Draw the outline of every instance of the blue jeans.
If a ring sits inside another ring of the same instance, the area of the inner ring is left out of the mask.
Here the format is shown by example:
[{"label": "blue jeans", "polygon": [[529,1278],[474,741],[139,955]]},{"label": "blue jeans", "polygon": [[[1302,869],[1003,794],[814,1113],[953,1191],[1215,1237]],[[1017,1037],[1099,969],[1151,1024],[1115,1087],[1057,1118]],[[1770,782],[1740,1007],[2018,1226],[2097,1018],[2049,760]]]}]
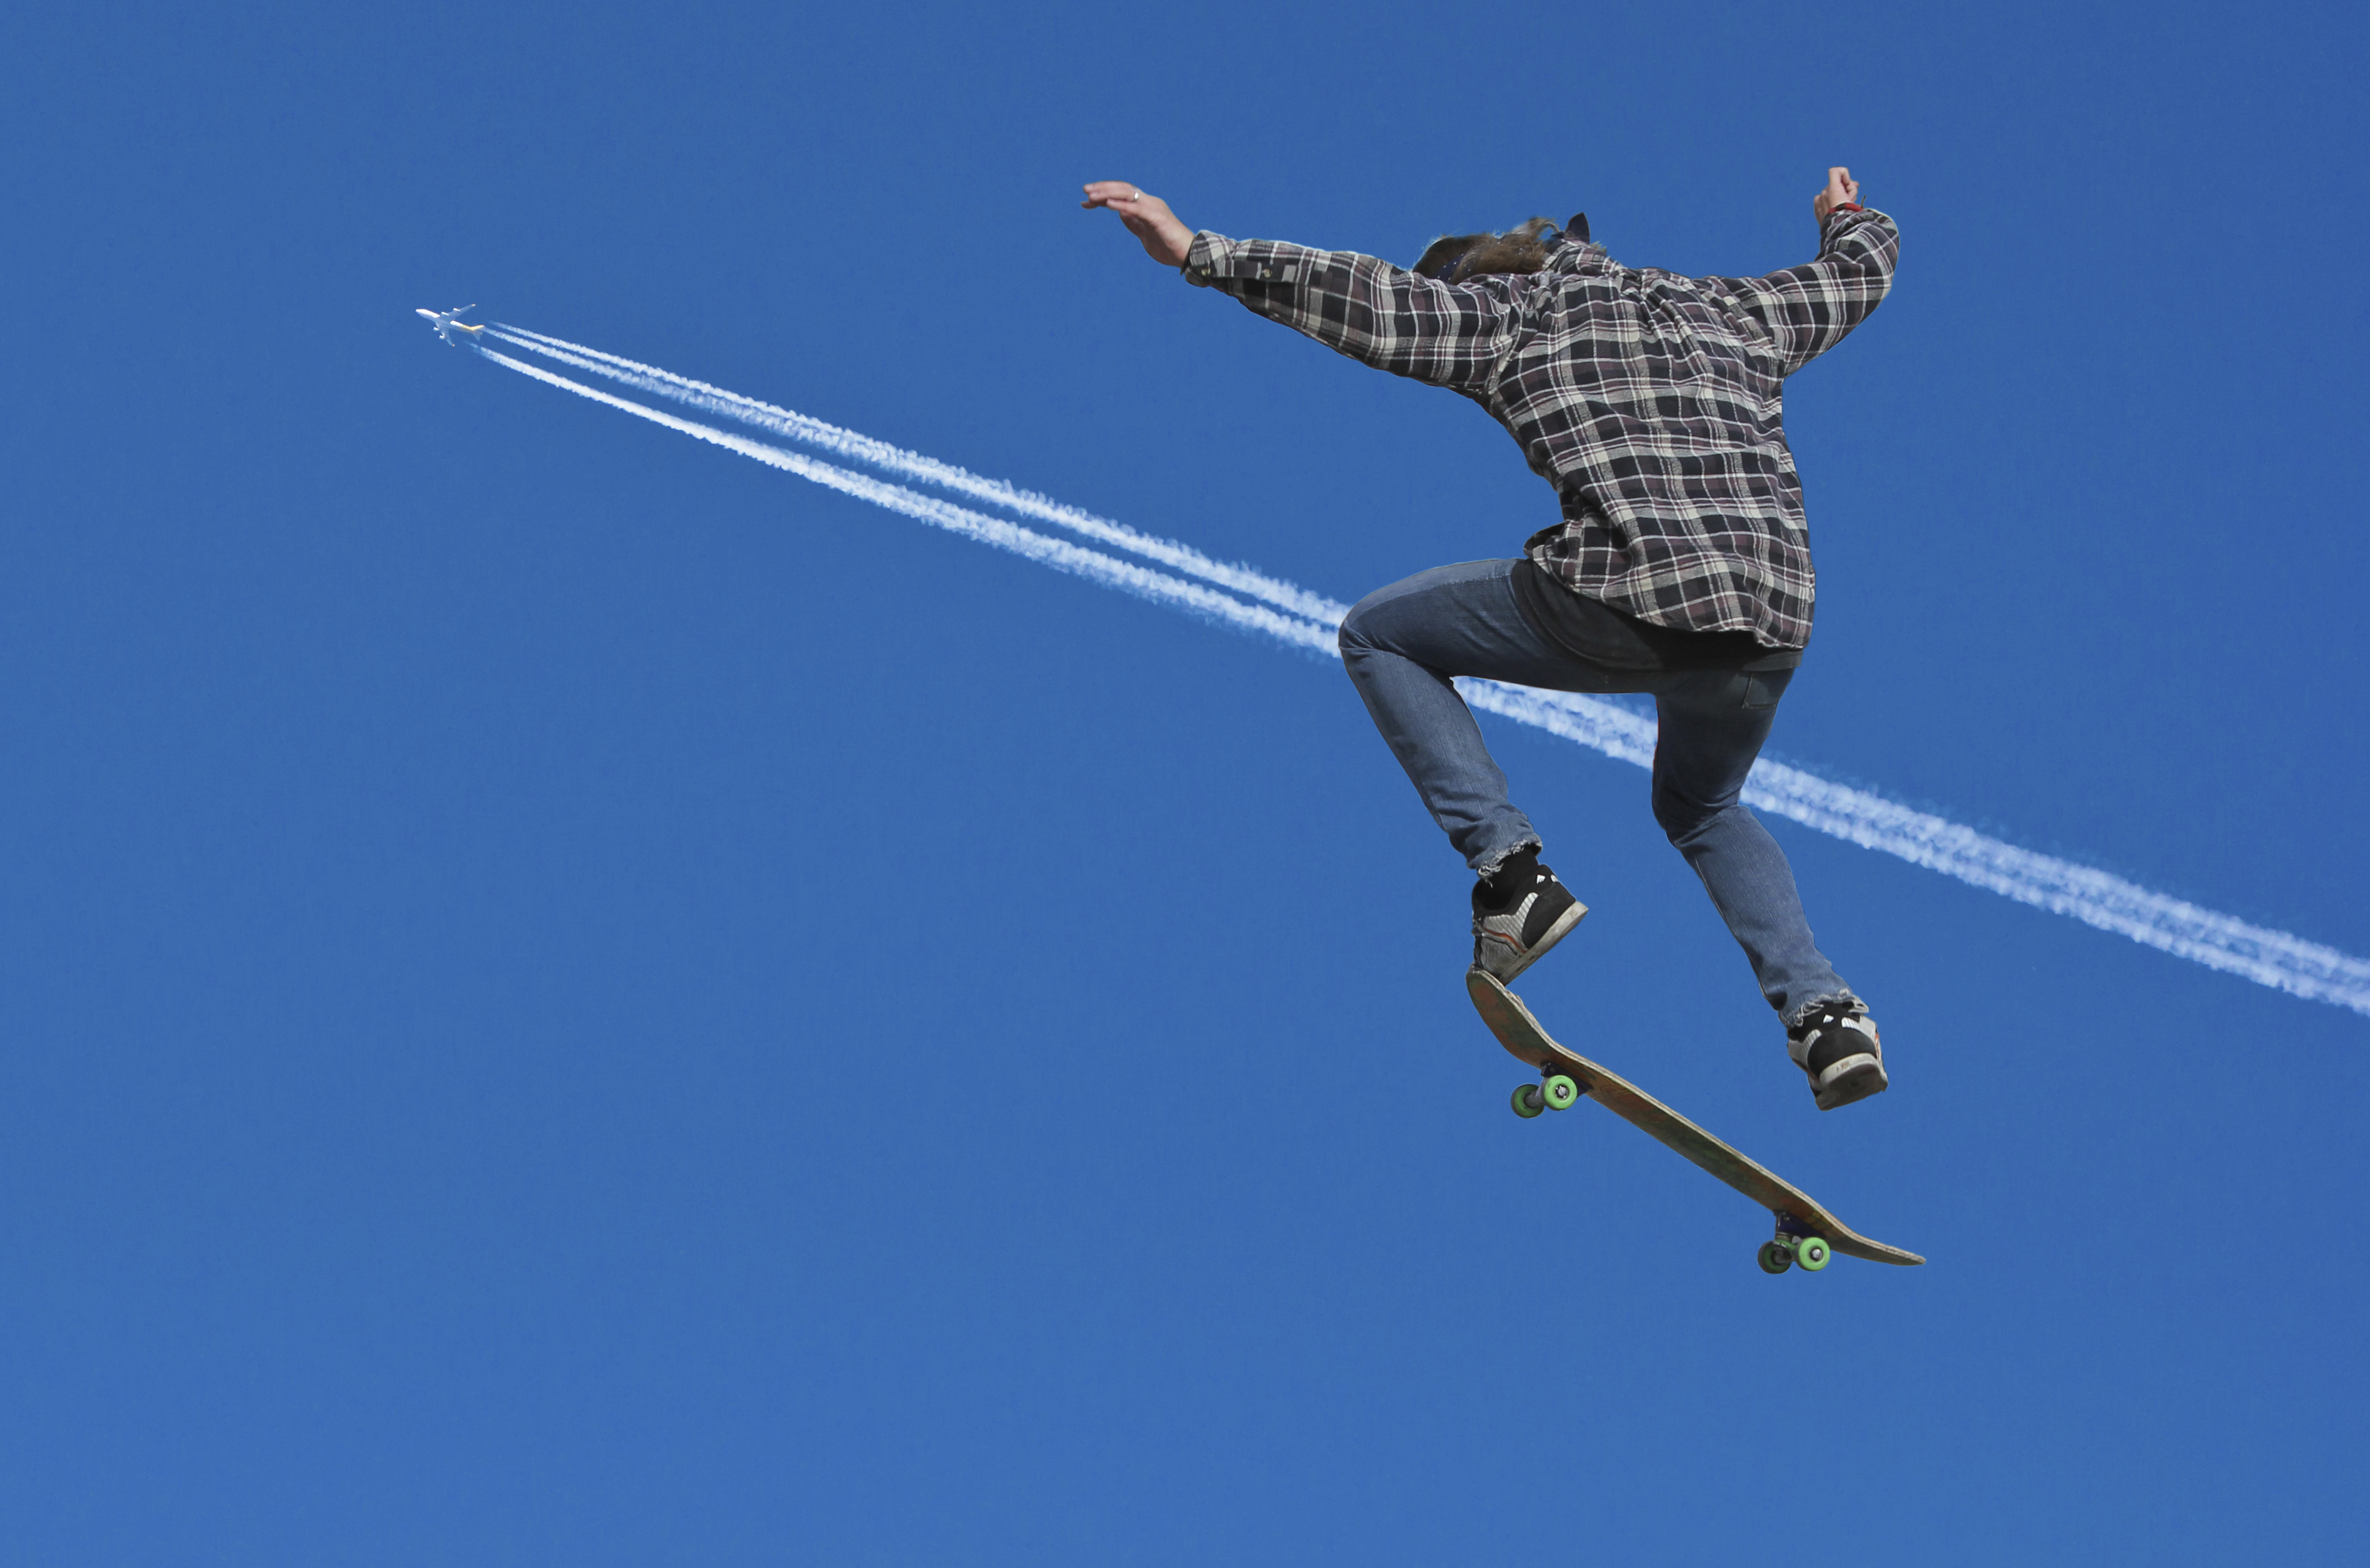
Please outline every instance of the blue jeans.
[{"label": "blue jeans", "polygon": [[1344,664],[1375,723],[1438,823],[1470,866],[1484,874],[1539,837],[1526,816],[1510,802],[1506,779],[1489,753],[1474,716],[1450,681],[1453,676],[1472,676],[1567,692],[1653,694],[1660,720],[1651,795],[1656,818],[1698,876],[1748,958],[1766,998],[1789,1024],[1821,1002],[1850,993],[1815,945],[1789,865],[1778,845],[1739,798],[1745,778],[1769,731],[1792,670],[1621,670],[1596,665],[1547,637],[1522,613],[1512,580],[1516,560],[1489,560],[1434,568],[1375,591],[1352,609],[1339,635]]}]

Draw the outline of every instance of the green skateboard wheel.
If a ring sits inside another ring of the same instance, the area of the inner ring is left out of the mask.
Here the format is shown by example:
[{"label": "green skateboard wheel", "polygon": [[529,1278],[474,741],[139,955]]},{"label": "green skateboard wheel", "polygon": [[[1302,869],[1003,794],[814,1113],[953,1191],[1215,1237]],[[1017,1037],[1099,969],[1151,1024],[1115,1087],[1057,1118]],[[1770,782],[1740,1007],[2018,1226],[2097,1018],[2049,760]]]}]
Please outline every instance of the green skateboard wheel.
[{"label": "green skateboard wheel", "polygon": [[1512,1096],[1512,1108],[1517,1116],[1525,1119],[1536,1118],[1547,1108],[1539,1086],[1526,1083],[1516,1086]]},{"label": "green skateboard wheel", "polygon": [[1794,1260],[1792,1252],[1783,1242],[1775,1240],[1762,1243],[1757,1254],[1758,1265],[1764,1272],[1774,1276],[1782,1274],[1792,1266]]},{"label": "green skateboard wheel", "polygon": [[1567,1109],[1576,1104],[1581,1095],[1581,1091],[1576,1082],[1568,1076],[1559,1073],[1546,1077],[1541,1087],[1547,1108],[1559,1110]]},{"label": "green skateboard wheel", "polygon": [[1794,1259],[1806,1271],[1815,1272],[1825,1268],[1831,1257],[1831,1251],[1827,1242],[1822,1238],[1813,1236],[1803,1238],[1796,1243]]}]

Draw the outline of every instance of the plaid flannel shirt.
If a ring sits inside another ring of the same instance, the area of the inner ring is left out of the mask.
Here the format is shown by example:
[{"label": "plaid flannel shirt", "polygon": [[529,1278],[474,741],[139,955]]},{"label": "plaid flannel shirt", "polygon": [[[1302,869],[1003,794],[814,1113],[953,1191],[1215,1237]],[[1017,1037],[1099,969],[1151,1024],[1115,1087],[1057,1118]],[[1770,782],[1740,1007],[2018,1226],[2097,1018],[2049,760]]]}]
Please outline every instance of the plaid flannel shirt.
[{"label": "plaid flannel shirt", "polygon": [[1561,499],[1562,521],[1526,541],[1528,556],[1572,589],[1656,624],[1683,631],[1747,631],[1765,647],[1801,649],[1810,636],[1815,588],[1799,483],[1781,423],[1783,379],[1842,339],[1887,292],[1899,240],[1893,220],[1872,210],[1839,209],[1825,219],[1817,259],[1763,278],[1694,278],[1618,266],[1599,245],[1563,240],[1539,273],[1439,282],[1365,255],[1197,234],[1182,270],[1191,282],[1228,292],[1247,307],[1373,366],[1467,395],[1503,424]]}]

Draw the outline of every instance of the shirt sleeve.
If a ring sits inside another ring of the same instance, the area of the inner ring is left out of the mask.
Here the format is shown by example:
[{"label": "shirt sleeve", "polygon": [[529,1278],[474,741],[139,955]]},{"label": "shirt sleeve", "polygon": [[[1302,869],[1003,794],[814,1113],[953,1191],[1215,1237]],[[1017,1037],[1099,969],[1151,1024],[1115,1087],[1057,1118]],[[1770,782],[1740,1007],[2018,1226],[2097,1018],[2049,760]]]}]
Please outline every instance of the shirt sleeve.
[{"label": "shirt sleeve", "polygon": [[1205,231],[1196,235],[1181,270],[1190,282],[1227,292],[1248,308],[1372,366],[1425,383],[1473,393],[1487,383],[1515,341],[1520,323],[1519,280],[1491,275],[1457,285],[1427,279],[1380,259],[1353,252],[1317,250],[1282,242],[1230,239]]},{"label": "shirt sleeve", "polygon": [[1814,262],[1754,279],[1718,279],[1748,315],[1768,331],[1782,363],[1781,373],[1791,374],[1842,339],[1882,301],[1890,286],[1898,247],[1898,232],[1890,216],[1871,209],[1831,212],[1823,227],[1822,248]]}]

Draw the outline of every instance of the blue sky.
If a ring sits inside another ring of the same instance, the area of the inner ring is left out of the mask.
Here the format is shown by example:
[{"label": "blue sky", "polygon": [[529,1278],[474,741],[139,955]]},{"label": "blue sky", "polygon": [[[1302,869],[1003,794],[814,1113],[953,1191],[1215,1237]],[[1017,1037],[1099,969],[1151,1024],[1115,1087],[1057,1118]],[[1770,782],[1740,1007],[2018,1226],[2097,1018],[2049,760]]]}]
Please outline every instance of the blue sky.
[{"label": "blue sky", "polygon": [[1805,259],[1822,172],[1846,162],[1904,233],[1894,296],[1788,393],[1823,582],[1817,636],[1772,749],[1900,799],[2358,956],[2370,953],[2361,777],[2363,23],[2341,7],[1994,6],[1976,11],[1331,8],[748,8],[191,11],[94,6],[11,18],[0,67],[11,299],[0,614],[0,1556],[39,1562],[1876,1562],[2336,1561],[2364,1530],[2357,1137],[2370,1024],[1781,824],[1824,944],[1883,1022],[1894,1092],[1818,1116],[1731,941],[1649,817],[1640,772],[1505,724],[1492,740],[1591,920],[1520,988],[1547,1023],[1929,1266],[1760,1276],[1758,1212],[1593,1107],[1525,1125],[1503,1108],[1515,1074],[1464,1000],[1466,878],[1334,669],[948,536],[455,354],[409,312],[460,303],[835,421],[1347,598],[1434,563],[1513,553],[1553,500],[1478,409],[1340,360],[1156,269],[1076,185],[1136,179],[1197,225],[1411,258],[1434,234],[1581,210],[1625,263],[1739,274]]}]

